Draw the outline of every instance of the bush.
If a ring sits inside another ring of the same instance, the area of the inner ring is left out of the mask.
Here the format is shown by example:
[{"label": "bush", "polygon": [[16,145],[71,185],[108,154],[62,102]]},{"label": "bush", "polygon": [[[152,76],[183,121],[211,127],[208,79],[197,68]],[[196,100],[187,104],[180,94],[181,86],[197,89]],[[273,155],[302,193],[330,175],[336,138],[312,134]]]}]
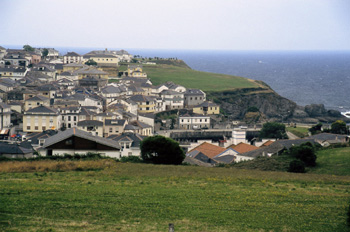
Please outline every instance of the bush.
[{"label": "bush", "polygon": [[290,162],[288,172],[301,173],[305,173],[305,165],[303,161],[298,160],[294,160]]},{"label": "bush", "polygon": [[315,154],[315,147],[309,142],[297,146],[291,147],[287,153],[288,154],[304,162],[306,166],[316,166],[316,161],[317,157]]},{"label": "bush", "polygon": [[156,164],[173,164],[177,165],[181,164],[185,157],[184,152],[177,142],[169,138],[159,135],[148,137],[141,142],[141,156],[143,161]]},{"label": "bush", "polygon": [[262,138],[268,138],[285,139],[289,137],[286,134],[285,125],[281,123],[272,122],[268,122],[264,124],[260,132],[259,137]]},{"label": "bush", "polygon": [[120,161],[123,162],[138,163],[142,163],[142,159],[140,157],[136,156],[123,156],[125,157],[121,157]]}]

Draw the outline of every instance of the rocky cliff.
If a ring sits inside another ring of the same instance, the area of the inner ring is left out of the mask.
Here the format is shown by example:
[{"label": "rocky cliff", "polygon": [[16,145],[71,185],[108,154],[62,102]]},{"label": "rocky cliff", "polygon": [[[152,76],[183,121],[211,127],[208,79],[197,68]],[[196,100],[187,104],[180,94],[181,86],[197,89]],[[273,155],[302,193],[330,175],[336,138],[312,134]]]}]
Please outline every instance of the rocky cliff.
[{"label": "rocky cliff", "polygon": [[262,117],[258,117],[260,121],[270,120],[308,123],[327,122],[332,122],[336,120],[341,119],[345,121],[350,121],[341,115],[340,112],[332,110],[326,110],[324,106],[315,104],[306,106],[299,106],[294,102],[279,95],[265,84],[261,82],[261,88],[249,89],[244,89],[232,91],[216,92],[209,93],[209,98],[211,98],[220,105],[223,111],[228,117],[231,120],[243,120],[248,114],[249,108],[254,107],[258,108]]}]

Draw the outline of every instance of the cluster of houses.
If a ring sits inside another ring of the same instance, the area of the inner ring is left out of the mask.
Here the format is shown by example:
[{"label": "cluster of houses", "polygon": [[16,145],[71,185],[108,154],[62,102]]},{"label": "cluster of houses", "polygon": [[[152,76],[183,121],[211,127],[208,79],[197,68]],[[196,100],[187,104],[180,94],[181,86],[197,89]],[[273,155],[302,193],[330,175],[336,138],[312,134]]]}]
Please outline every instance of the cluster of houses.
[{"label": "cluster of houses", "polygon": [[[46,140],[57,132],[57,134],[66,133],[70,131],[75,135],[81,135],[86,132],[85,137],[114,140],[118,142],[119,152],[112,157],[139,154],[139,151],[124,151],[138,146],[143,137],[154,135],[155,113],[177,109],[190,109],[189,113],[178,116],[178,128],[185,129],[210,128],[211,116],[220,114],[220,106],[206,100],[206,94],[200,89],[187,89],[170,81],[155,87],[144,72],[142,64],[129,64],[127,70],[123,72],[122,77],[116,81],[115,72],[110,72],[111,68],[116,71],[120,62],[130,62],[132,55],[123,50],[119,51],[102,50],[98,51],[92,51],[84,55],[80,55],[74,52],[69,52],[61,57],[55,49],[46,49],[48,54],[42,55],[43,49],[38,48],[33,51],[28,51],[20,49],[6,49],[0,46],[0,96],[2,100],[0,114],[2,139],[26,140],[27,148],[29,139],[32,147],[42,155],[50,154],[52,152],[42,150]],[[88,65],[92,61],[98,65]]]},{"label": "cluster of houses", "polygon": [[[80,55],[74,52],[69,52],[61,57],[55,49],[43,49],[39,48],[29,51],[18,49],[6,49],[0,46],[0,155],[13,158],[24,157],[31,157],[36,153],[44,156],[94,152],[99,153],[104,156],[119,158],[125,156],[140,156],[140,143],[146,136],[152,136],[155,132],[155,113],[185,109],[184,114],[178,115],[176,128],[184,131],[212,128],[212,119],[220,113],[220,106],[207,100],[205,93],[199,89],[188,89],[171,81],[155,86],[147,76],[140,64],[129,64],[126,70],[122,72],[121,78],[117,78],[112,70],[118,70],[119,62],[130,62],[133,56],[123,50],[117,51],[102,50],[98,51],[92,51],[84,55]],[[237,129],[232,131],[232,137],[223,144],[216,144],[211,141],[202,141],[191,144],[186,155],[186,162],[206,166],[250,160],[260,156],[269,156],[277,153],[291,145],[304,142],[307,140],[265,141],[259,145],[252,145],[246,141],[246,131],[242,129]],[[324,138],[308,138],[310,142],[327,143],[347,141],[347,137],[323,134]],[[96,65],[87,65],[92,63]]]}]

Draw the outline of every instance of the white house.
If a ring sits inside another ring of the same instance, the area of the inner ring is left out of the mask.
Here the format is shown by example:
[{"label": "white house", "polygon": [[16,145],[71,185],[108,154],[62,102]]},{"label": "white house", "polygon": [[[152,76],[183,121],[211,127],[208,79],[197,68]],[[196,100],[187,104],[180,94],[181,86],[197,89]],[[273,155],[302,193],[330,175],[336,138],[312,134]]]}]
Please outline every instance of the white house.
[{"label": "white house", "polygon": [[210,117],[205,115],[193,115],[185,114],[187,115],[179,116],[179,129],[186,129],[188,130],[193,129],[210,128]]}]

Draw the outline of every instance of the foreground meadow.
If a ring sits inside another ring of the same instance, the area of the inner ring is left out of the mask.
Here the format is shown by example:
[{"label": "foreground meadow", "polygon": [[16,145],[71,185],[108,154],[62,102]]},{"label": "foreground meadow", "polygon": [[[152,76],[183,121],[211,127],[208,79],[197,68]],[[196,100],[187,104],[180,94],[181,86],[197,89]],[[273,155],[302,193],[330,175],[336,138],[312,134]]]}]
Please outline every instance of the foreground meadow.
[{"label": "foreground meadow", "polygon": [[[103,160],[97,163],[98,169],[89,168],[93,161],[78,161],[74,164],[66,164],[55,161],[44,161],[40,164],[34,162],[21,162],[28,167],[21,169],[17,162],[0,162],[0,231],[167,231],[169,223],[175,223],[175,231],[333,231],[347,231],[346,216],[349,205],[349,176],[342,176],[311,174],[297,174],[278,172],[267,172],[229,168],[209,168],[186,166],[173,166],[121,163]],[[39,167],[47,165],[46,171],[40,171]],[[67,167],[71,171],[61,171]]]}]

